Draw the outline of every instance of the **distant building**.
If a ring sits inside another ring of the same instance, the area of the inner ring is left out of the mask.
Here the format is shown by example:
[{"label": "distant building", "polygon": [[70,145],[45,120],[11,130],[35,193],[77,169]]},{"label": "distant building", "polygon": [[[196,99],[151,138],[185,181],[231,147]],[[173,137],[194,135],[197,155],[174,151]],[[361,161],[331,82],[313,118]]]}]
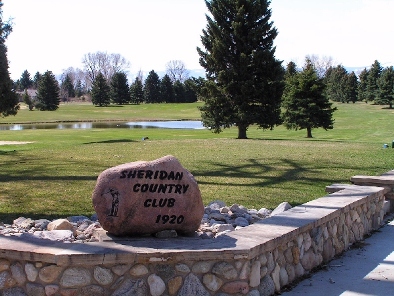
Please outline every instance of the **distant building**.
[{"label": "distant building", "polygon": [[[37,95],[37,90],[35,89],[26,89],[27,93],[32,101],[34,101],[36,99]],[[25,91],[16,91],[17,95],[18,95],[19,101],[22,101],[22,98],[25,93]]]}]

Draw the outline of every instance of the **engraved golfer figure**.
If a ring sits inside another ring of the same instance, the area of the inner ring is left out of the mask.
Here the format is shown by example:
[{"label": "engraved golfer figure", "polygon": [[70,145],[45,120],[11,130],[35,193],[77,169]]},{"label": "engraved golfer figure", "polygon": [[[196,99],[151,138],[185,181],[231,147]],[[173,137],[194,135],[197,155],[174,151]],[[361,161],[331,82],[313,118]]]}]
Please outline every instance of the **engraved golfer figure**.
[{"label": "engraved golfer figure", "polygon": [[109,191],[110,195],[111,193],[112,198],[112,202],[110,214],[107,216],[110,216],[117,217],[119,202],[120,194],[117,190],[111,189]]}]

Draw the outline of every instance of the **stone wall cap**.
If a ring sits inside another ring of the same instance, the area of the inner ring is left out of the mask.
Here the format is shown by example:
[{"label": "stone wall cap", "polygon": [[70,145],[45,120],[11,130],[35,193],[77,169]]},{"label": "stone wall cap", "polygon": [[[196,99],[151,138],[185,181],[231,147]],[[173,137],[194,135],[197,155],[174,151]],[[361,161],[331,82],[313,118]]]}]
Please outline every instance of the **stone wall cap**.
[{"label": "stone wall cap", "polygon": [[386,187],[376,186],[370,186],[351,184],[340,184],[336,183],[325,187],[326,192],[330,193],[334,193],[339,191],[341,190],[348,189],[356,191],[359,191],[370,192],[371,190],[375,192],[379,192],[379,191],[383,190],[383,193],[386,193],[390,191],[390,189]]},{"label": "stone wall cap", "polygon": [[370,183],[377,184],[387,184],[394,185],[394,174],[386,174],[388,175],[375,176],[357,175],[350,178],[351,182],[358,184],[362,182],[363,183],[372,184]]}]

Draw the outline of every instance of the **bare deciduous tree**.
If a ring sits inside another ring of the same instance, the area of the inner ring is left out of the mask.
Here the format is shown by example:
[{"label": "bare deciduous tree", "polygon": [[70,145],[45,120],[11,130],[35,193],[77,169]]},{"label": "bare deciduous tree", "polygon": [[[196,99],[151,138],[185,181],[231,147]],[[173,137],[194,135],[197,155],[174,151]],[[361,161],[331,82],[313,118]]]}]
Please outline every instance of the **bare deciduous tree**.
[{"label": "bare deciduous tree", "polygon": [[166,74],[171,78],[172,82],[178,81],[183,82],[188,79],[189,75],[189,71],[187,70],[185,65],[182,61],[178,60],[170,60],[166,65]]},{"label": "bare deciduous tree", "polygon": [[136,78],[139,79],[140,82],[143,82],[144,77],[143,76],[143,71],[140,69],[137,73]]},{"label": "bare deciduous tree", "polygon": [[99,52],[85,54],[82,60],[82,62],[84,65],[87,76],[91,83],[94,81],[98,73],[101,72],[106,80],[109,81],[116,72],[122,72],[127,73],[131,63],[119,54],[109,54],[106,52]]},{"label": "bare deciduous tree", "polygon": [[320,58],[318,55],[308,55],[307,54],[306,59],[311,61],[311,62],[315,68],[319,78],[323,78],[325,75],[328,69],[333,66],[334,62],[333,58],[332,57],[324,56]]},{"label": "bare deciduous tree", "polygon": [[[75,88],[77,88],[79,83],[80,83],[79,87],[82,85],[88,88],[92,87],[91,86],[90,82],[90,78],[88,78],[88,74],[82,70],[78,68],[68,67],[70,68],[65,69],[62,74],[60,78],[61,81],[64,81],[65,77],[68,75],[71,80],[74,87]],[[84,89],[85,91],[88,89]]]}]

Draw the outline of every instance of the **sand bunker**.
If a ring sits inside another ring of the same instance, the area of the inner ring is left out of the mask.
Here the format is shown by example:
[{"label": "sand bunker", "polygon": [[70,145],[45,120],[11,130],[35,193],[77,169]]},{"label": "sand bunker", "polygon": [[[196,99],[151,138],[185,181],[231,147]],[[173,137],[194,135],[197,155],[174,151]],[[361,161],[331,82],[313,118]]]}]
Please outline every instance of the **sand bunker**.
[{"label": "sand bunker", "polygon": [[0,141],[0,145],[18,145],[32,143],[34,142],[15,141]]}]

